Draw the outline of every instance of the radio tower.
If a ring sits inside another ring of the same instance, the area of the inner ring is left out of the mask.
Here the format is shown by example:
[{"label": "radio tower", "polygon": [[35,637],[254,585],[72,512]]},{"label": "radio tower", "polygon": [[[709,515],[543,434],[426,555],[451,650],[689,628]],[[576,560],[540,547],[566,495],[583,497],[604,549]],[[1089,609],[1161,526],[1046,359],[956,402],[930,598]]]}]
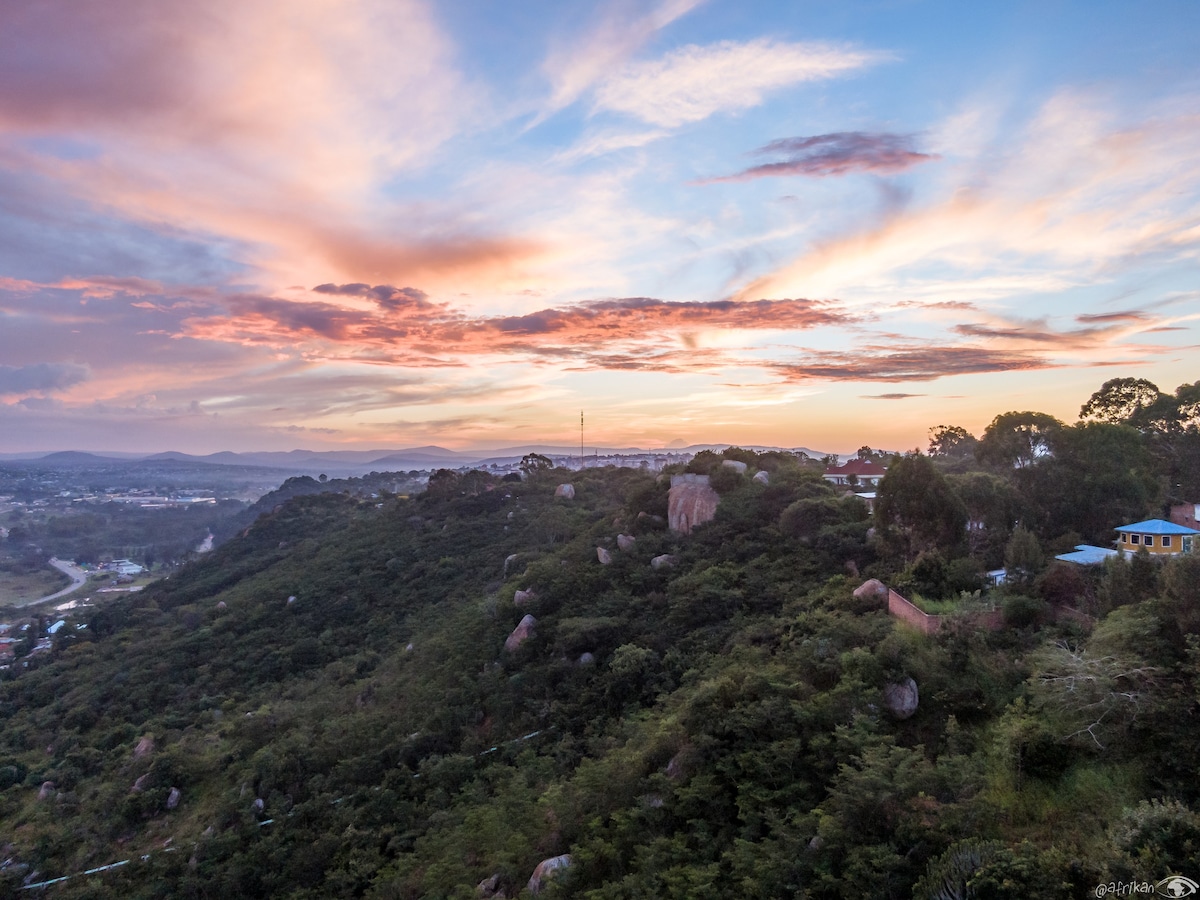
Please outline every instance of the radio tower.
[{"label": "radio tower", "polygon": [[585,466],[584,457],[584,415],[581,409],[580,418],[580,469],[583,470]]}]

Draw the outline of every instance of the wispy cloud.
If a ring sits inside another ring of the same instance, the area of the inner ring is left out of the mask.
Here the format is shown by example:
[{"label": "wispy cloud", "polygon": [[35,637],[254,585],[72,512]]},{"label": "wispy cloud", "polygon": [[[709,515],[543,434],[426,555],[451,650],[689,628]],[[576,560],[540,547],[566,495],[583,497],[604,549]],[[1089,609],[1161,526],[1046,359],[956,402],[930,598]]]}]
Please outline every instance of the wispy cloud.
[{"label": "wispy cloud", "polygon": [[852,298],[865,288],[874,294],[903,290],[906,273],[938,265],[947,283],[956,275],[966,289],[981,276],[993,275],[999,260],[1020,260],[1049,280],[1101,279],[1142,259],[1175,260],[1200,252],[1200,230],[1196,226],[1195,190],[1200,183],[1200,117],[1169,106],[1133,125],[1119,119],[1096,98],[1064,92],[1047,101],[1027,124],[969,159],[951,158],[952,148],[944,148],[947,166],[939,184],[924,202],[887,210],[840,235],[813,244],[795,260],[772,273],[750,281],[740,296],[804,295]]},{"label": "wispy cloud", "polygon": [[906,393],[898,392],[896,393],[888,393],[872,395],[861,395],[863,399],[886,400],[903,400],[913,398],[929,396],[925,394]]},{"label": "wispy cloud", "polygon": [[[1162,353],[1164,347],[1129,340],[1160,319],[1147,318],[1131,323],[1125,318],[1086,328],[1057,328],[1047,319],[1021,319],[991,314],[983,321],[952,325],[943,343],[920,342],[878,330],[862,336],[852,350],[803,350],[796,358],[771,367],[787,381],[831,380],[836,381],[925,382],[953,376],[1053,369],[1075,366],[1135,365]],[[905,399],[916,394],[899,393],[872,395],[869,399]],[[955,343],[955,337],[969,339],[971,343]]]},{"label": "wispy cloud", "polygon": [[783,43],[764,38],[746,42],[727,41],[705,46],[690,45],[678,49],[657,60],[634,62],[603,82],[596,91],[595,108],[630,115],[654,125],[668,128],[703,119],[721,111],[736,111],[760,105],[769,92],[803,82],[829,79],[889,58],[882,53],[826,43]]},{"label": "wispy cloud", "polygon": [[1141,323],[1147,321],[1148,317],[1145,313],[1138,311],[1124,311],[1119,312],[1096,314],[1080,314],[1075,317],[1078,322],[1087,324],[1098,323],[1113,323],[1126,322]]},{"label": "wispy cloud", "polygon": [[592,22],[582,37],[558,41],[551,49],[542,65],[543,72],[552,85],[552,92],[544,107],[530,127],[572,104],[595,84],[608,76],[643,45],[652,35],[702,4],[705,0],[663,0],[645,14],[637,15],[638,6],[631,2],[609,2],[598,19]]},{"label": "wispy cloud", "polygon": [[877,348],[854,351],[821,351],[804,354],[797,361],[773,365],[774,371],[787,382],[803,382],[815,380],[835,381],[924,382],[951,376],[1057,368],[1060,364],[1046,358],[1024,353],[1013,353],[971,345],[952,347],[916,345],[907,347]]},{"label": "wispy cloud", "polygon": [[670,132],[663,129],[633,131],[599,131],[586,134],[571,147],[555,155],[554,161],[561,164],[569,164],[581,160],[604,155],[622,150],[642,147],[666,137]]},{"label": "wispy cloud", "polygon": [[[83,9],[68,0],[46,0],[35,16],[6,3],[0,10],[0,143],[10,165],[60,186],[78,201],[160,229],[165,221],[218,237],[243,265],[258,266],[288,284],[313,261],[327,273],[398,280],[423,276],[429,284],[453,274],[491,278],[530,252],[530,242],[445,216],[407,214],[401,223],[381,214],[377,189],[390,178],[421,164],[479,111],[480,100],[455,65],[454,48],[422,0],[222,0],[164,8],[148,0],[119,0]],[[44,153],[47,143],[83,146],[88,152]]]},{"label": "wispy cloud", "polygon": [[753,152],[757,155],[771,155],[784,156],[781,160],[760,164],[731,175],[703,179],[700,183],[744,181],[764,177],[793,176],[819,177],[840,176],[856,172],[893,174],[939,157],[935,154],[921,153],[914,148],[914,135],[858,132],[839,132],[814,136],[778,139]]},{"label": "wispy cloud", "polygon": [[34,392],[42,393],[63,390],[87,380],[90,374],[86,366],[70,363],[39,363],[22,366],[0,365],[0,395]]},{"label": "wispy cloud", "polygon": [[[257,295],[234,295],[210,314],[186,318],[181,333],[190,337],[252,345],[291,347],[311,342],[317,355],[398,361],[418,367],[464,365],[471,356],[509,357],[535,363],[565,361],[600,369],[644,368],[677,371],[714,368],[727,357],[721,349],[707,346],[696,336],[704,333],[798,331],[847,324],[855,320],[832,303],[805,300],[711,301],[666,301],[650,298],[605,299],[511,316],[477,316],[451,306],[423,301],[390,305],[381,302],[378,310],[354,308],[317,300],[298,301]],[[318,286],[322,294],[375,295],[382,289],[355,284]]]}]

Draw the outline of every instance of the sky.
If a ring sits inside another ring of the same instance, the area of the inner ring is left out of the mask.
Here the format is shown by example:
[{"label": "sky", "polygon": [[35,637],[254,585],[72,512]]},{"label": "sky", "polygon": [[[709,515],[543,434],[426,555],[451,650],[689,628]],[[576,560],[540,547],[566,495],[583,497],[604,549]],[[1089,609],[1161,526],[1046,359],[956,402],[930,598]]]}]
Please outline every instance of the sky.
[{"label": "sky", "polygon": [[800,0],[515,0],[112,0],[0,3],[0,452],[67,450],[180,452],[440,446],[458,449],[578,441],[578,413],[586,412],[588,445],[647,447],[712,442],[841,450],[924,447],[931,425],[962,425],[978,435],[998,412],[1033,409],[1073,422],[1086,398],[1110,377],[1145,377],[1165,390],[1200,379],[1200,3],[816,1]]}]

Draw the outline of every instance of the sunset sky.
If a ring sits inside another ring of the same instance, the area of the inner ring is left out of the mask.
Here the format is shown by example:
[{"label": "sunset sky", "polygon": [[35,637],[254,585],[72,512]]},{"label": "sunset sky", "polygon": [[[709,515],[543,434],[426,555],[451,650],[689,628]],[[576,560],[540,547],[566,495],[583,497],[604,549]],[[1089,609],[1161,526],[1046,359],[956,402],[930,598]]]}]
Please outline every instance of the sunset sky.
[{"label": "sunset sky", "polygon": [[180,451],[421,446],[463,448],[577,440],[579,410],[588,412],[588,444],[659,447],[673,441],[805,446],[834,451],[925,446],[929,425],[961,424],[978,434],[996,412],[1036,408],[1073,422],[1083,401],[1109,377],[1144,376],[1169,391],[1200,376],[1200,3],[862,2],[437,0],[31,0],[0,3],[0,452],[58,449]]}]

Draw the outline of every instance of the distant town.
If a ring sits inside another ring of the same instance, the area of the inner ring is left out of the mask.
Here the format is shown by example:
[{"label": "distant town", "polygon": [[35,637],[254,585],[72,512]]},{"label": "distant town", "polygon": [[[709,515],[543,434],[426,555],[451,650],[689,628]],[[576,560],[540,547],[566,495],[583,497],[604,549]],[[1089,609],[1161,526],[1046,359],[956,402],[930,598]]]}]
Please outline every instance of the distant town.
[{"label": "distant town", "polygon": [[[202,457],[173,452],[144,457],[68,452],[0,457],[0,566],[44,569],[51,555],[90,566],[127,558],[148,571],[162,571],[223,536],[223,525],[264,496],[297,479],[310,479],[353,494],[377,498],[381,492],[407,493],[422,490],[430,472],[445,468],[459,472],[477,468],[497,476],[520,472],[522,458],[533,452],[564,468],[632,467],[657,472],[671,465],[686,463],[701,450],[721,449],[728,445],[704,445],[654,450],[534,445],[468,453],[430,447],[401,450],[265,453],[217,453]],[[15,599],[0,583],[0,607]],[[802,448],[792,451],[810,458],[815,452]],[[304,484],[290,485],[303,493]]]}]

